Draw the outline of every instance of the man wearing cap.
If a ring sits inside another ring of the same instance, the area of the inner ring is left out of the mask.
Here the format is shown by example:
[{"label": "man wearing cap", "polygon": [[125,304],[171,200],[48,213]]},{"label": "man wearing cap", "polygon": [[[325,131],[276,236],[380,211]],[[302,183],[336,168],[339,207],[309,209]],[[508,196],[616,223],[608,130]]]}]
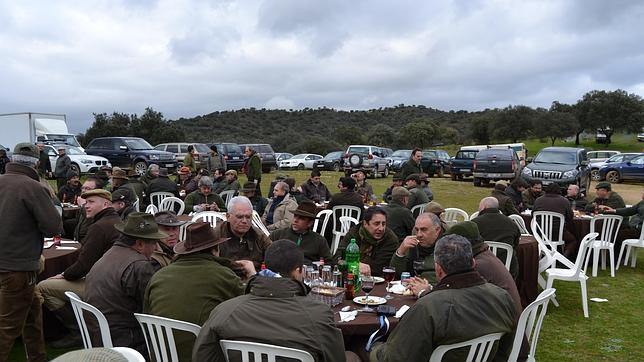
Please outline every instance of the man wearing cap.
[{"label": "man wearing cap", "polygon": [[373,187],[366,180],[366,176],[363,170],[357,170],[352,176],[356,181],[356,192],[362,196],[364,204],[370,202],[374,198]]},{"label": "man wearing cap", "polygon": [[218,342],[223,339],[240,339],[304,350],[310,353],[315,361],[346,361],[342,333],[335,325],[333,313],[328,306],[307,296],[308,288],[302,283],[304,256],[302,250],[290,240],[278,240],[267,249],[265,264],[267,269],[250,279],[246,288],[248,293],[221,303],[212,312],[209,318],[204,324],[194,345],[192,356],[192,361],[225,361],[224,353]]},{"label": "man wearing cap", "polygon": [[398,172],[393,175],[392,180],[392,185],[388,187],[382,196],[384,202],[389,203],[391,200],[391,196],[393,189],[393,188],[403,186],[404,180],[402,177],[402,173]]},{"label": "man wearing cap", "polygon": [[333,207],[342,205],[355,206],[362,210],[364,206],[363,198],[355,191],[356,182],[353,178],[349,177],[341,177],[338,184],[338,188],[340,189],[340,192],[333,195],[332,196],[328,205],[327,204],[327,209],[333,210]]},{"label": "man wearing cap", "polygon": [[157,270],[170,264],[175,254],[173,250],[174,246],[179,242],[180,227],[186,223],[186,221],[180,221],[174,211],[162,211],[155,214],[155,220],[158,226],[159,230],[168,236],[164,239],[160,239],[158,244],[152,256],[152,262]]},{"label": "man wearing cap", "polygon": [[[499,213],[499,208],[498,199],[491,197],[486,197],[481,200],[479,204],[479,216],[471,220],[477,225],[477,230],[485,240],[501,242],[511,245],[514,250],[510,267],[510,273],[515,280],[518,276],[519,270],[518,257],[518,249],[521,233],[515,222],[509,217]],[[499,258],[505,261],[506,255],[505,250],[499,250]]]},{"label": "man wearing cap", "polygon": [[41,176],[46,178],[50,178],[52,174],[52,168],[50,160],[48,153],[45,149],[45,145],[44,142],[37,142],[37,146],[39,153],[39,160],[38,171]]},{"label": "man wearing cap", "polygon": [[400,171],[402,176],[403,180],[406,180],[409,175],[416,174],[420,175],[423,171],[421,166],[422,152],[421,148],[416,148],[411,152],[410,159],[405,162],[402,166]]},{"label": "man wearing cap", "polygon": [[[262,169],[262,162],[260,157],[258,153],[250,146],[246,146],[245,151],[245,155],[247,158],[243,168],[245,174],[246,174],[248,182],[253,182],[256,186],[256,193],[258,196],[262,196],[260,185],[261,185]],[[238,186],[237,190],[240,188]]]},{"label": "man wearing cap", "polygon": [[77,199],[77,203],[79,207],[79,210],[73,219],[64,220],[64,224],[66,232],[74,240],[81,242],[86,236],[88,229],[92,222],[92,219],[87,218],[84,206],[86,202],[82,197],[83,193],[96,189],[103,189],[104,184],[102,180],[96,176],[90,175],[85,180],[81,186],[81,195]]},{"label": "man wearing cap", "polygon": [[[133,314],[142,312],[145,290],[155,270],[150,260],[159,240],[168,237],[165,233],[159,231],[153,215],[147,213],[135,212],[130,215],[125,223],[119,223],[113,226],[121,235],[111,248],[98,260],[87,275],[85,290],[85,300],[103,313],[107,320],[114,346],[121,346],[133,348],[145,356],[148,356],[145,340],[139,324]],[[98,331],[92,327],[95,336]]]},{"label": "man wearing cap", "polygon": [[419,175],[420,184],[419,188],[426,194],[429,201],[432,201],[434,198],[433,192],[429,186],[430,180],[429,182],[428,175],[423,173]]},{"label": "man wearing cap", "polygon": [[131,190],[124,188],[120,188],[112,193],[112,206],[117,213],[123,221],[128,217],[128,215],[134,211],[133,202],[135,201]]},{"label": "man wearing cap", "polygon": [[72,163],[70,157],[66,153],[66,149],[64,146],[60,146],[57,148],[58,152],[58,157],[56,161],[56,167],[55,165],[54,175],[57,181],[57,190],[64,186],[68,178],[69,174],[72,170]]},{"label": "man wearing cap", "polygon": [[40,299],[35,291],[37,276],[40,266],[40,257],[43,246],[43,237],[51,237],[62,232],[62,221],[53,203],[48,189],[40,183],[37,169],[39,154],[35,145],[31,143],[20,143],[15,146],[11,162],[6,165],[6,173],[0,177],[0,219],[2,223],[0,230],[0,299],[0,361],[6,361],[16,338],[22,335],[30,361],[46,361],[42,327],[41,304]]},{"label": "man wearing cap", "polygon": [[293,213],[293,219],[291,225],[271,232],[270,239],[275,240],[285,239],[293,241],[301,248],[304,253],[305,261],[308,264],[322,259],[328,262],[331,260],[331,256],[328,244],[325,238],[318,233],[311,230],[316,218],[316,205],[311,201],[305,200],[297,206],[297,208]]},{"label": "man wearing cap", "polygon": [[[150,164],[147,169],[147,170],[145,174],[141,176],[140,181],[147,186],[146,187],[146,188],[150,185],[151,181],[155,179],[159,176],[160,168],[158,164]],[[166,168],[166,172],[167,174],[167,170]]]},{"label": "man wearing cap", "polygon": [[534,205],[534,201],[539,197],[543,195],[542,186],[542,182],[539,180],[532,180],[530,187],[522,192],[522,198],[523,206],[527,209],[532,209]]},{"label": "man wearing cap", "polygon": [[406,207],[410,193],[406,188],[398,186],[393,189],[390,202],[386,205],[384,207],[388,215],[387,220],[387,225],[397,236],[400,242],[407,236],[411,235],[414,227],[415,219],[410,210]]},{"label": "man wearing cap", "polygon": [[407,206],[410,210],[415,206],[429,203],[429,199],[425,193],[420,187],[420,178],[419,174],[412,174],[406,177],[406,186],[410,193],[408,201]]},{"label": "man wearing cap", "polygon": [[146,192],[147,197],[146,204],[151,204],[150,198],[152,193],[159,192],[166,192],[170,193],[175,197],[179,197],[179,189],[177,185],[174,181],[170,180],[169,177],[167,168],[159,168],[157,175],[157,177],[150,180],[147,187]]},{"label": "man wearing cap", "polygon": [[331,194],[329,190],[325,184],[321,182],[321,174],[319,170],[315,169],[311,172],[309,180],[301,186],[302,190],[303,197],[316,203],[322,203],[331,199]]},{"label": "man wearing cap", "polygon": [[613,209],[623,208],[625,207],[625,203],[622,197],[617,193],[612,191],[612,185],[608,182],[600,182],[595,186],[596,192],[596,197],[591,203],[587,205],[586,210],[589,212],[595,211],[597,209],[601,206],[607,206]]},{"label": "man wearing cap", "polygon": [[519,214],[512,200],[506,193],[507,186],[506,182],[501,180],[495,183],[494,189],[490,195],[498,200],[498,206],[497,211],[501,211],[504,215],[508,216],[514,214]]},{"label": "man wearing cap", "polygon": [[58,191],[58,198],[62,203],[66,203],[77,204],[77,199],[81,194],[81,186],[79,176],[76,172],[72,171],[69,173],[69,177],[65,185],[61,187]]},{"label": "man wearing cap", "polygon": [[208,211],[225,211],[226,208],[223,199],[217,194],[212,191],[212,182],[209,176],[203,176],[199,179],[198,186],[198,190],[192,192],[185,197],[185,213]]},{"label": "man wearing cap", "polygon": [[443,215],[445,211],[441,204],[435,201],[430,201],[426,206],[424,210],[425,213],[430,213],[435,215],[439,218],[440,222],[441,230],[443,233],[447,231],[448,227],[447,223],[443,220]]},{"label": "man wearing cap", "polygon": [[260,217],[263,216],[264,211],[269,202],[266,198],[256,195],[256,185],[251,182],[246,182],[241,190],[241,194],[246,197],[251,201],[254,210],[258,213]]},{"label": "man wearing cap", "polygon": [[[432,284],[436,282],[436,277],[434,265],[434,244],[443,234],[439,217],[434,214],[425,212],[420,214],[416,219],[414,228],[415,234],[407,236],[400,244],[391,258],[390,265],[395,267],[398,277],[403,272],[408,272],[414,276],[415,273]],[[418,271],[414,270],[414,261],[422,262],[422,267]]]},{"label": "man wearing cap", "polygon": [[[249,277],[257,272],[250,261],[233,262],[219,256],[219,244],[227,240],[217,238],[209,223],[203,222],[197,222],[186,226],[186,240],[179,243],[174,247],[176,258],[174,262],[156,273],[152,278],[146,290],[143,313],[179,320],[196,324],[200,326],[206,322],[212,310],[222,302],[244,294],[244,287],[240,279],[231,269],[234,263],[238,267],[243,267]],[[179,360],[190,360],[194,341],[194,336],[181,335],[177,334],[175,338]]]},{"label": "man wearing cap", "polygon": [[[240,184],[237,178],[237,171],[232,169],[225,172],[224,184],[225,184],[222,191],[226,191],[233,190],[236,192],[238,192],[240,188]],[[257,195],[261,197],[261,193],[258,192]],[[257,187],[259,191],[259,186]]]},{"label": "man wearing cap", "polygon": [[119,233],[114,229],[114,225],[121,223],[121,218],[111,205],[112,196],[110,192],[100,189],[96,189],[84,193],[80,196],[86,201],[84,206],[87,218],[92,219],[92,223],[89,227],[80,249],[77,260],[62,273],[51,277],[39,283],[38,288],[43,297],[45,306],[54,313],[62,322],[65,327],[70,330],[71,334],[51,344],[56,348],[67,348],[74,346],[81,345],[82,341],[80,336],[73,311],[64,292],[71,291],[82,297],[85,289],[85,277],[93,266],[112,246],[115,240],[119,238]]},{"label": "man wearing cap", "polygon": [[190,170],[188,167],[181,167],[178,172],[178,182],[177,186],[182,197],[194,191],[198,188],[197,181],[195,181]]}]

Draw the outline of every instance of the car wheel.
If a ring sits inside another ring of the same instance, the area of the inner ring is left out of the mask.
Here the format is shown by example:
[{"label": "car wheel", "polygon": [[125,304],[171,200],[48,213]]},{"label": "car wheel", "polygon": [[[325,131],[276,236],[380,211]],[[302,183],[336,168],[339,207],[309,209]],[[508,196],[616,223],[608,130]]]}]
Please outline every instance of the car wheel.
[{"label": "car wheel", "polygon": [[333,164],[333,171],[338,172],[340,170],[340,166],[338,162],[337,162]]},{"label": "car wheel", "polygon": [[611,183],[619,183],[621,182],[621,178],[618,172],[614,170],[613,171],[609,171],[606,175],[606,180],[610,182]]},{"label": "car wheel", "polygon": [[298,163],[297,169],[300,170],[304,170],[305,168],[304,164],[300,163],[299,165]]},{"label": "car wheel", "polygon": [[72,163],[71,166],[71,170],[75,173],[80,177],[80,170],[79,166],[75,163]]},{"label": "car wheel", "polygon": [[138,161],[132,167],[135,172],[141,176],[145,174],[147,170],[147,165],[145,161]]},{"label": "car wheel", "polygon": [[481,180],[482,179],[474,177],[473,182],[474,186],[479,187],[481,186]]},{"label": "car wheel", "polygon": [[490,179],[482,179],[481,182],[481,184],[486,186],[490,183]]},{"label": "car wheel", "polygon": [[591,179],[594,181],[599,181],[600,179],[599,170],[597,169],[592,169],[591,172]]},{"label": "car wheel", "polygon": [[375,166],[371,169],[369,177],[375,179],[376,179],[378,174],[378,170],[377,166]]},{"label": "car wheel", "polygon": [[389,175],[389,166],[385,166],[385,168],[383,174],[382,173],[383,178],[387,178]]}]

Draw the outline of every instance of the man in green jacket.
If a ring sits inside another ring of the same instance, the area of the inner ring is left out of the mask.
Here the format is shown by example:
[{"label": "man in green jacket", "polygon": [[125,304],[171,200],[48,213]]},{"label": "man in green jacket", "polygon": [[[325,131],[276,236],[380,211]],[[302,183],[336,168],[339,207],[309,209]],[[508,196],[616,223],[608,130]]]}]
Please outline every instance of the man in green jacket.
[{"label": "man in green jacket", "polygon": [[[155,273],[146,289],[144,303],[144,313],[193,323],[201,326],[207,321],[211,312],[216,306],[225,301],[244,294],[244,287],[239,277],[229,267],[234,263],[243,268],[247,275],[255,275],[255,270],[251,262],[247,261],[232,262],[227,259],[219,257],[219,244],[227,240],[217,238],[209,223],[203,222],[198,222],[187,226],[186,231],[186,240],[175,245],[174,250],[177,256],[174,262]],[[195,339],[192,335],[182,334],[176,334],[175,339],[177,347],[179,360],[188,362],[191,358],[192,348]]]},{"label": "man in green jacket", "polygon": [[[434,244],[441,236],[443,232],[439,217],[432,213],[425,212],[419,215],[416,219],[414,228],[415,234],[406,237],[400,244],[393,255],[389,264],[396,269],[396,273],[399,277],[402,272],[408,272],[426,280],[432,284],[436,282],[436,276],[434,266]],[[423,264],[418,266],[414,271],[414,262]]]},{"label": "man in green jacket", "polygon": [[207,211],[225,211],[226,209],[223,199],[212,191],[212,180],[207,176],[202,176],[198,183],[198,190],[192,192],[186,196],[184,213]]},{"label": "man in green jacket", "polygon": [[261,197],[262,195],[260,187],[262,174],[262,163],[261,159],[255,150],[254,151],[252,147],[248,146],[245,149],[245,154],[248,158],[245,171],[247,178],[249,182],[255,182],[257,190],[256,195]]},{"label": "man in green jacket", "polygon": [[415,222],[414,216],[413,216],[411,211],[406,207],[410,193],[408,190],[403,187],[394,187],[392,191],[392,195],[388,205],[384,206],[384,208],[387,212],[388,215],[387,220],[388,227],[395,233],[401,242],[406,237],[412,234]]},{"label": "man in green jacket", "polygon": [[195,175],[197,170],[196,162],[193,155],[194,150],[194,146],[193,145],[189,145],[186,153],[183,160],[183,166],[188,168],[192,174],[193,175]]},{"label": "man in green jacket", "polygon": [[587,205],[586,210],[590,212],[590,211],[594,211],[596,207],[601,209],[607,207],[615,209],[625,208],[625,203],[622,197],[617,193],[612,191],[612,185],[608,182],[600,182],[595,186],[596,192],[596,197],[591,203]]},{"label": "man in green jacket", "polygon": [[412,174],[407,177],[405,182],[407,188],[411,193],[408,200],[407,207],[411,210],[415,206],[429,203],[430,202],[426,194],[420,187],[420,174]]},{"label": "man in green jacket", "polygon": [[[385,362],[398,361],[420,361],[427,360],[438,346],[462,342],[493,333],[504,333],[496,349],[491,352],[495,360],[507,361],[513,343],[517,313],[512,299],[506,291],[484,280],[475,269],[471,245],[466,239],[458,235],[450,235],[438,240],[435,249],[435,266],[438,283],[431,291],[421,294],[420,298],[404,315],[385,343],[377,344],[370,354],[371,361]],[[464,361],[469,350],[458,349],[447,352],[442,360]]]},{"label": "man in green jacket", "polygon": [[419,148],[415,148],[412,152],[409,160],[404,163],[401,168],[402,178],[405,179],[410,175],[415,174],[419,175],[423,173],[421,165],[422,154],[422,150]]}]

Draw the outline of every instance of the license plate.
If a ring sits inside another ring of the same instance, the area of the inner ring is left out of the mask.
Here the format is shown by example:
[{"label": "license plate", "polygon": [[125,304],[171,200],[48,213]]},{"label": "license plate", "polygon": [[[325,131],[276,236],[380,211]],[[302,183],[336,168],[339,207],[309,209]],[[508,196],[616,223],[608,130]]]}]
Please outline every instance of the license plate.
[{"label": "license plate", "polygon": [[170,167],[170,168],[175,166],[173,165],[175,164],[165,164],[166,168]]},{"label": "license plate", "polygon": [[325,167],[324,166],[323,164],[317,164],[316,167],[321,168]]},{"label": "license plate", "polygon": [[470,169],[460,169],[461,172],[469,172],[472,170]]},{"label": "license plate", "polygon": [[232,157],[233,160],[238,160],[241,158],[239,157]]},{"label": "license plate", "polygon": [[499,173],[490,173],[488,176],[492,178],[496,178],[501,177],[501,174]]}]

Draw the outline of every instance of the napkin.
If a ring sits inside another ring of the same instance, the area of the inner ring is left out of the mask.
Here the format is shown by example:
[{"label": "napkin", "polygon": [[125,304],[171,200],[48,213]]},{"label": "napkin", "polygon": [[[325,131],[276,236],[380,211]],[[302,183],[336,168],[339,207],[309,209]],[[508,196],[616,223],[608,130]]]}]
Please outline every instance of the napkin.
[{"label": "napkin", "polygon": [[357,310],[353,310],[355,311],[345,312],[339,311],[340,317],[340,321],[343,322],[348,322],[354,320],[358,312]]},{"label": "napkin", "polygon": [[68,246],[58,246],[57,245],[56,250],[74,250],[78,249],[76,247]]},{"label": "napkin", "polygon": [[404,315],[406,311],[410,309],[411,308],[407,305],[404,305],[396,312],[395,317],[396,318],[400,318]]},{"label": "napkin", "polygon": [[406,287],[401,284],[394,284],[387,290],[391,293],[398,294],[403,294],[406,288]]},{"label": "napkin", "polygon": [[590,298],[591,301],[596,302],[608,302],[608,299],[600,298]]}]

